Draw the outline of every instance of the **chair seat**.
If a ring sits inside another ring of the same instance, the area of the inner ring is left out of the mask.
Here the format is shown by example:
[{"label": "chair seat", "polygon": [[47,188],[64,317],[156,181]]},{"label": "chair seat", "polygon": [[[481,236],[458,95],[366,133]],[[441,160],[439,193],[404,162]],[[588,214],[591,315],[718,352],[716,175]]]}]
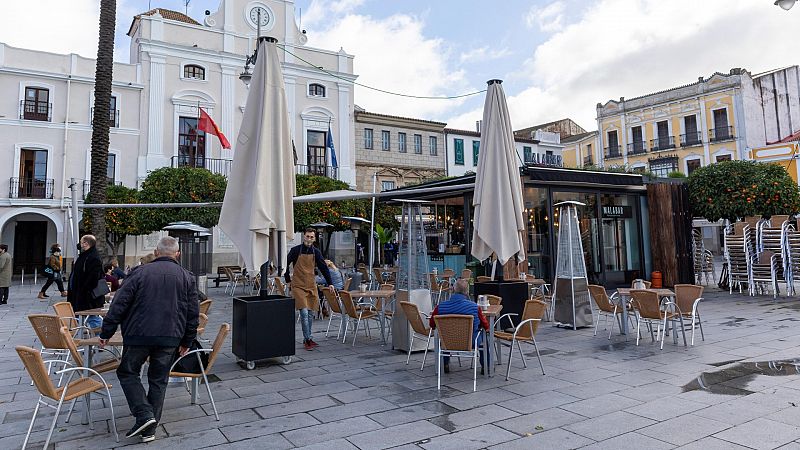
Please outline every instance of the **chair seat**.
[{"label": "chair seat", "polygon": [[107,359],[91,366],[92,369],[102,374],[110,371],[115,370],[119,367],[120,361],[116,359]]},{"label": "chair seat", "polygon": [[[514,339],[513,334],[508,332],[502,331],[495,331],[494,336],[498,339],[507,341],[511,341]],[[515,340],[522,341],[531,341],[530,337],[517,336]]]},{"label": "chair seat", "polygon": [[362,313],[361,314],[361,319],[365,319],[372,318],[378,316],[378,313],[374,311],[364,309]]},{"label": "chair seat", "polygon": [[171,377],[177,377],[196,378],[202,378],[202,373],[190,373],[176,372],[174,371],[169,373],[170,378]]},{"label": "chair seat", "polygon": [[[67,391],[64,400],[68,401],[73,399],[102,389],[106,386],[101,382],[91,378],[82,378],[72,382],[66,386]],[[56,390],[57,397],[52,399],[58,401],[63,392],[65,387],[61,387]],[[111,388],[110,384],[107,388]]]}]

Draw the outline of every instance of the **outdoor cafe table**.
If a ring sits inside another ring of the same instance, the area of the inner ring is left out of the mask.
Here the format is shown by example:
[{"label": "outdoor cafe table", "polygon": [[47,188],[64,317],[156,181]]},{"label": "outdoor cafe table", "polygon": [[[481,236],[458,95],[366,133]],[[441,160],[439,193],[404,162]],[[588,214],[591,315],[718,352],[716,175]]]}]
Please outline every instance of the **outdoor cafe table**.
[{"label": "outdoor cafe table", "polygon": [[[92,360],[92,351],[95,346],[99,346],[100,337],[97,336],[86,339],[75,339],[76,346],[80,347],[84,347],[84,367],[90,367],[93,365]],[[123,340],[121,334],[117,333],[109,339],[108,346],[118,347],[123,345]],[[84,410],[83,421],[84,424],[89,423],[90,407],[89,393],[85,397],[86,409]],[[92,313],[88,315],[101,315],[96,313],[99,309],[91,310],[82,311],[76,314]],[[105,315],[105,310],[102,315]]]},{"label": "outdoor cafe table", "polygon": [[[622,299],[627,298],[631,298],[630,291],[635,290],[631,288],[618,288],[617,291],[620,297],[620,301],[622,309],[622,321],[621,334],[627,334],[627,302]],[[675,297],[675,294],[672,290],[660,288],[652,288],[650,289],[640,289],[647,291],[656,292],[660,299]],[[677,331],[675,334],[675,339],[677,339]]]},{"label": "outdoor cafe table", "polygon": [[[490,305],[482,311],[484,316],[486,317],[489,323],[488,338],[484,340],[484,352],[486,364],[483,366],[486,368],[485,372],[485,376],[488,377],[492,374],[494,365],[498,365],[502,363],[501,358],[501,353],[495,345],[494,327],[496,318],[497,318],[504,307],[501,305]],[[488,356],[491,348],[495,348],[496,358],[496,362],[493,364],[488,364],[489,360]]]},{"label": "outdoor cafe table", "polygon": [[395,290],[368,290],[363,292],[357,291],[351,291],[351,297],[355,299],[360,299],[367,298],[373,306],[378,298],[385,299],[382,303],[382,307],[378,312],[381,326],[382,344],[386,345],[385,320],[384,308],[386,307],[386,300],[390,299],[395,296]]}]

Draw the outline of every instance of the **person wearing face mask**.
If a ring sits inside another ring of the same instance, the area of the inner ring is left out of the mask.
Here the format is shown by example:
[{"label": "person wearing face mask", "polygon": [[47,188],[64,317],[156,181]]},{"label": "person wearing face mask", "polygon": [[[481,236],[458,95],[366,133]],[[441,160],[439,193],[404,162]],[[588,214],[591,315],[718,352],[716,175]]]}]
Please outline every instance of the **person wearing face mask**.
[{"label": "person wearing face mask", "polygon": [[12,264],[12,258],[8,251],[8,246],[5,244],[0,244],[0,304],[7,304],[9,296],[9,289],[11,284],[12,272],[13,269]]},{"label": "person wearing face mask", "polygon": [[[312,312],[318,311],[320,305],[315,274],[315,266],[323,276],[327,285],[332,285],[331,274],[320,251],[313,245],[316,239],[316,231],[311,228],[306,228],[303,234],[303,243],[292,248],[289,252],[287,258],[287,268],[284,276],[285,280],[290,286],[296,309],[300,311],[300,319],[304,341],[304,348],[310,351],[319,345],[313,341],[311,332],[313,316]],[[294,269],[290,276],[290,269],[292,265]]]}]

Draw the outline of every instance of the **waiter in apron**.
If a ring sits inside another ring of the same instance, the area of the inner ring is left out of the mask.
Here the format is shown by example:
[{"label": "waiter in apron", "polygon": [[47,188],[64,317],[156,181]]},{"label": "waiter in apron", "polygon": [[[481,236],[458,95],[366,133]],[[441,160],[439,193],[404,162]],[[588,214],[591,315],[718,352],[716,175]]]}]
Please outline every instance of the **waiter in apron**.
[{"label": "waiter in apron", "polygon": [[[320,251],[313,245],[316,239],[316,231],[311,228],[306,228],[303,234],[303,243],[292,248],[289,252],[287,258],[287,269],[285,273],[285,280],[290,286],[296,309],[300,311],[300,319],[304,340],[304,348],[310,351],[319,345],[313,341],[311,333],[313,314],[318,311],[320,304],[317,285],[315,279],[315,267],[319,270],[328,285],[332,284],[330,272]],[[294,270],[291,276],[289,269],[293,265]]]}]

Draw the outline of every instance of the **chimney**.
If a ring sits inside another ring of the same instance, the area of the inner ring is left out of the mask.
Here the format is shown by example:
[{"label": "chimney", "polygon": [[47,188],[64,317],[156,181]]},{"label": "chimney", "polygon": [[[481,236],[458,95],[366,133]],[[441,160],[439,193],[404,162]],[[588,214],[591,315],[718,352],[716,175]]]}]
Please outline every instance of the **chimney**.
[{"label": "chimney", "polygon": [[477,120],[476,123],[476,131],[477,133],[481,133],[482,124],[482,120]]}]

